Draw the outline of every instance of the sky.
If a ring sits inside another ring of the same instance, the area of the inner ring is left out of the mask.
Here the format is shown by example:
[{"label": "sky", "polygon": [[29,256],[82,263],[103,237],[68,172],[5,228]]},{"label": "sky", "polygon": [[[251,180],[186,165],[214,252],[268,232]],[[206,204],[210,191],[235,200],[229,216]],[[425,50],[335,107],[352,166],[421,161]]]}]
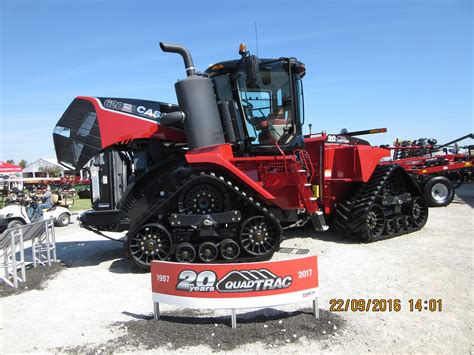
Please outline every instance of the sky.
[{"label": "sky", "polygon": [[473,6],[470,0],[408,0],[256,1],[123,1],[77,0],[73,1],[45,0],[40,1],[0,0],[0,116],[0,161],[9,159],[33,161],[39,158],[55,157],[52,136],[54,126],[71,101],[78,95],[137,98],[176,103],[173,82],[184,77],[183,63],[178,56],[161,52],[158,43],[162,41],[179,43],[188,47],[199,70],[204,71],[208,65],[219,61],[238,58],[239,43],[245,42],[252,53],[257,54],[255,23],[258,35],[258,54],[262,57],[294,56],[306,64],[307,72],[304,82],[306,123],[312,123],[312,132],[321,131],[337,133],[343,128],[354,130],[387,127],[388,133],[364,137],[374,144],[392,143],[395,138],[414,139],[422,137],[435,138],[441,143],[473,132],[473,73],[472,69],[473,25]]}]

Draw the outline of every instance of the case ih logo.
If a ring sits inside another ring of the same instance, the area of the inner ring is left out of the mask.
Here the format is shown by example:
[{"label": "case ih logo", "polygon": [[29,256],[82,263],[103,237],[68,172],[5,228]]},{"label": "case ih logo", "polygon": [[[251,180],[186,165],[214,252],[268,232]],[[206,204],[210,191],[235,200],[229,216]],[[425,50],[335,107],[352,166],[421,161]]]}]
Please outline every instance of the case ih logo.
[{"label": "case ih logo", "polygon": [[248,292],[272,290],[288,288],[292,282],[292,276],[287,276],[282,278],[265,269],[261,269],[258,270],[231,271],[218,282],[216,287],[219,292]]},{"label": "case ih logo", "polygon": [[292,283],[292,276],[280,277],[265,269],[253,270],[232,271],[219,280],[217,278],[215,273],[211,271],[204,271],[197,273],[191,270],[184,270],[179,274],[178,281],[175,289],[189,292],[212,292],[216,290],[223,293],[238,292],[245,292],[266,291],[278,289],[284,289],[290,287]]},{"label": "case ih logo", "polygon": [[152,109],[146,107],[142,105],[137,105],[137,106],[127,103],[111,99],[106,99],[103,103],[104,107],[125,112],[147,116],[151,118],[157,118],[161,116],[161,111]]}]

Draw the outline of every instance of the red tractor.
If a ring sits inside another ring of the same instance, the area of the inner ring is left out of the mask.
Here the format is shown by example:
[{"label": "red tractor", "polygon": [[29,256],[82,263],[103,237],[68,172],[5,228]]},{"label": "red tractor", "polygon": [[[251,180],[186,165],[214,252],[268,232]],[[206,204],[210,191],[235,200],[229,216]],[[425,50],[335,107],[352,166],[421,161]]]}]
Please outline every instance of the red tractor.
[{"label": "red tractor", "polygon": [[259,59],[241,46],[239,59],[213,64],[203,74],[196,71],[189,50],[179,45],[160,43],[161,50],[180,54],[184,61],[187,77],[175,84],[178,105],[151,101],[118,98],[78,97],[72,102],[55,127],[53,135],[58,160],[63,164],[79,169],[88,164],[91,176],[92,210],[81,213],[80,220],[83,226],[98,233],[102,231],[128,231],[125,246],[126,255],[139,267],[146,269],[152,260],[173,260],[181,262],[241,262],[267,260],[279,249],[283,229],[311,223],[315,231],[323,232],[332,224],[351,237],[364,242],[370,242],[418,230],[427,222],[428,208],[418,186],[400,166],[394,164],[382,165],[380,161],[390,156],[390,150],[373,146],[354,135],[301,135],[304,118],[303,83],[305,65],[294,58]]}]

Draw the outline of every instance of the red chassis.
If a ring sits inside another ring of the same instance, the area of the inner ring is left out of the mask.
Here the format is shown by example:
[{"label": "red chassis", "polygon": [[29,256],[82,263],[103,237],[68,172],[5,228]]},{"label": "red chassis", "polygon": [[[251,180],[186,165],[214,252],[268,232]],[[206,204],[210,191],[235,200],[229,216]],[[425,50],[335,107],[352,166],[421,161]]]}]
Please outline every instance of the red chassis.
[{"label": "red chassis", "polygon": [[324,133],[318,136],[305,137],[305,150],[298,150],[289,155],[271,156],[234,157],[231,146],[227,144],[190,151],[186,155],[187,162],[191,165],[217,165],[222,167],[250,186],[265,199],[270,201],[283,210],[296,209],[304,209],[311,214],[321,210],[326,214],[331,214],[337,202],[353,192],[352,182],[367,182],[381,159],[390,157],[390,150],[350,141],[342,143],[327,143],[328,135]]}]

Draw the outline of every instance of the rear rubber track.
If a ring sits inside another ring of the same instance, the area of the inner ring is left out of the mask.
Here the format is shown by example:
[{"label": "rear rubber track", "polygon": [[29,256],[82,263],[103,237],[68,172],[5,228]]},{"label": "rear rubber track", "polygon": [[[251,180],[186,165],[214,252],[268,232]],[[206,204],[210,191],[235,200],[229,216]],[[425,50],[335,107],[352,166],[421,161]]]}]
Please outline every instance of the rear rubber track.
[{"label": "rear rubber track", "polygon": [[[335,226],[341,233],[350,238],[356,240],[363,242],[372,242],[395,237],[413,232],[422,229],[428,217],[428,212],[425,199],[418,187],[409,177],[402,168],[397,165],[378,165],[369,181],[361,186],[357,192],[349,199],[338,204],[336,211]],[[384,206],[381,202],[384,192],[388,186],[390,178],[396,179],[395,173],[399,177],[405,176],[405,184],[410,184],[409,188],[411,197],[411,202],[404,203],[401,207],[401,212],[395,214],[392,210],[393,206]],[[388,220],[396,221],[397,217],[412,217],[412,206],[415,198],[418,198],[417,202],[425,205],[426,209],[426,216],[418,225],[408,226],[400,231],[390,231],[391,224],[387,227]],[[375,237],[369,231],[367,220],[369,216],[369,212],[378,209],[377,205],[383,209],[383,232],[379,235]]]}]

